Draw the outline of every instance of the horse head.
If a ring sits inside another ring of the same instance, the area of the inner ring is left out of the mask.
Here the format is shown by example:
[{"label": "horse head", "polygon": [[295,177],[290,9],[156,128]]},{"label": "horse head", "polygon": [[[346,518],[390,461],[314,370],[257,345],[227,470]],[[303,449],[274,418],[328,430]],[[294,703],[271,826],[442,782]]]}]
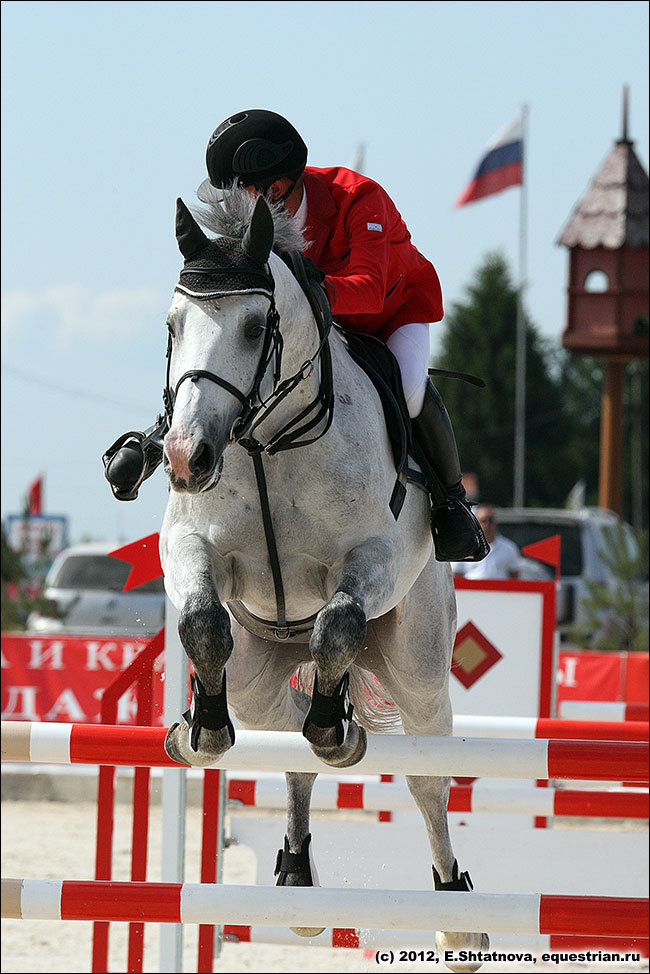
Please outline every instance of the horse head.
[{"label": "horse head", "polygon": [[166,321],[169,333],[167,399],[170,428],[164,443],[164,464],[172,489],[179,492],[198,493],[214,487],[220,477],[223,454],[235,423],[248,413],[259,399],[261,386],[277,340],[277,316],[274,299],[274,283],[268,264],[274,237],[273,219],[264,199],[258,198],[242,239],[207,237],[181,199],[177,200],[176,239],[185,260]]}]

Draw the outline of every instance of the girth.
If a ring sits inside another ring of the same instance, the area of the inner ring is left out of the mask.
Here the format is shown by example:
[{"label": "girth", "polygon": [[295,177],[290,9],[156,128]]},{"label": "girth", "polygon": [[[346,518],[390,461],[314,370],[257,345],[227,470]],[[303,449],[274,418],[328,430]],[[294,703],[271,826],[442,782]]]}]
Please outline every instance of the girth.
[{"label": "girth", "polygon": [[257,637],[269,640],[305,644],[309,642],[316,618],[317,613],[305,619],[295,620],[284,620],[284,626],[280,626],[279,622],[266,620],[259,617],[250,612],[242,602],[237,600],[227,603],[228,608],[235,620],[245,629]]}]

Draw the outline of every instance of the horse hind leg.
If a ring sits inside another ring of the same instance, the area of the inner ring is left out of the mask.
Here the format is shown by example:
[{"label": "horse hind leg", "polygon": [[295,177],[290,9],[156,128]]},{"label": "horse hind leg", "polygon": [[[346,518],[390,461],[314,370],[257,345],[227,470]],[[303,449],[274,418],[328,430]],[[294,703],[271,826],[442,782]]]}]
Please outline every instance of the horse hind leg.
[{"label": "horse hind leg", "polygon": [[[246,728],[298,731],[301,727],[310,702],[308,697],[293,688],[290,677],[301,660],[289,646],[260,639],[244,631],[236,621],[233,625],[236,645],[227,666],[232,710]],[[310,806],[313,784],[317,776],[312,773],[286,772],[287,792],[287,828],[282,848],[278,851],[275,872],[277,886],[306,887],[319,885],[318,876],[313,860],[310,830]],[[310,937],[317,936],[325,928],[297,927],[291,929],[300,936]]]},{"label": "horse hind leg", "polygon": [[[433,862],[432,870],[434,890],[471,891],[473,887],[468,872],[460,872],[453,851],[448,826],[447,809],[450,779],[424,776],[406,776],[408,787],[425,821],[431,847]],[[436,943],[441,956],[450,951],[457,955],[460,951],[486,952],[489,948],[489,936],[485,933],[476,933],[436,931]],[[455,972],[475,972],[481,967],[480,961],[445,961],[448,968]]]},{"label": "horse hind leg", "polygon": [[[417,584],[416,596],[405,603],[401,626],[396,625],[398,614],[395,610],[382,619],[371,622],[369,637],[373,647],[380,655],[372,669],[398,708],[405,733],[416,735],[443,735],[452,733],[452,713],[448,690],[448,663],[451,638],[444,634],[446,627],[440,626],[436,631],[435,620],[429,619],[423,607],[436,605],[435,594],[428,590],[425,572]],[[425,823],[432,855],[433,886],[437,890],[467,891],[472,888],[468,874],[460,871],[454,855],[448,825],[447,809],[450,783],[449,777],[419,776],[406,776],[407,784]],[[437,931],[435,940],[442,957],[445,951],[485,951],[489,949],[489,939],[486,933]],[[482,965],[478,961],[450,961],[446,964],[451,970],[459,972],[474,972]],[[432,641],[431,633],[438,633]]]},{"label": "horse hind leg", "polygon": [[[310,805],[312,788],[317,774],[287,772],[285,776],[287,784],[287,831],[282,849],[278,852],[275,870],[276,886],[307,887],[319,886],[318,874],[312,856],[311,835],[309,831]],[[325,927],[291,927],[292,932],[304,937],[314,937],[322,933]]]}]

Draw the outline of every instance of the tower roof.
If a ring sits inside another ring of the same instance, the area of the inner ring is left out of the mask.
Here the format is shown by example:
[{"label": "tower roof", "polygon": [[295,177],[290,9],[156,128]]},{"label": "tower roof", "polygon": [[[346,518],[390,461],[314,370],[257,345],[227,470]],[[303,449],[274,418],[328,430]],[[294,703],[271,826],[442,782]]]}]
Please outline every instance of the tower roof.
[{"label": "tower roof", "polygon": [[624,131],[623,138],[616,142],[593,178],[586,192],[577,204],[566,226],[558,239],[558,243],[571,248],[578,246],[589,249],[600,247],[611,249],[647,247],[649,243],[649,181],[648,176],[634,151],[632,142],[628,140]]}]

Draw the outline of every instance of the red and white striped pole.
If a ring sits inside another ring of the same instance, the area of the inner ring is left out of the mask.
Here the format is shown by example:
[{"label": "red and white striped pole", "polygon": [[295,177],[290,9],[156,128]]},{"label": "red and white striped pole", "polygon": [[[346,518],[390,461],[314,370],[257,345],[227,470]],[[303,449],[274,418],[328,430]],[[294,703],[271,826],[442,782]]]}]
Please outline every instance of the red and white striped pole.
[{"label": "red and white striped pole", "polygon": [[268,925],[273,926],[382,927],[387,929],[476,930],[498,933],[581,935],[596,934],[601,937],[648,937],[648,900],[640,898],[530,894],[486,894],[470,892],[306,888],[196,884],[137,883],[100,881],[2,879],[2,917],[21,919],[41,919],[121,921],[168,923]]},{"label": "red and white striped pole", "polygon": [[[348,774],[377,774],[392,773],[435,776],[597,780],[639,782],[648,782],[648,743],[640,742],[567,740],[458,738],[403,735],[368,735],[368,749],[363,759],[351,768],[335,769],[324,765],[313,753],[300,733],[237,730],[237,743],[213,765],[230,770],[285,771]],[[45,763],[174,767],[164,750],[165,728],[25,722],[2,722],[2,760]]]},{"label": "red and white striped pole", "polygon": [[[476,785],[451,786],[448,807],[449,812],[516,814],[539,816],[560,816],[649,819],[649,796],[647,791],[596,791],[544,788],[528,786],[495,788],[488,778]],[[405,782],[349,782],[322,779],[315,782],[312,794],[311,810],[359,809],[369,811],[389,811],[416,810],[415,803]],[[244,806],[264,809],[285,809],[287,798],[286,783],[283,775],[240,778],[228,777],[227,798]]]}]

